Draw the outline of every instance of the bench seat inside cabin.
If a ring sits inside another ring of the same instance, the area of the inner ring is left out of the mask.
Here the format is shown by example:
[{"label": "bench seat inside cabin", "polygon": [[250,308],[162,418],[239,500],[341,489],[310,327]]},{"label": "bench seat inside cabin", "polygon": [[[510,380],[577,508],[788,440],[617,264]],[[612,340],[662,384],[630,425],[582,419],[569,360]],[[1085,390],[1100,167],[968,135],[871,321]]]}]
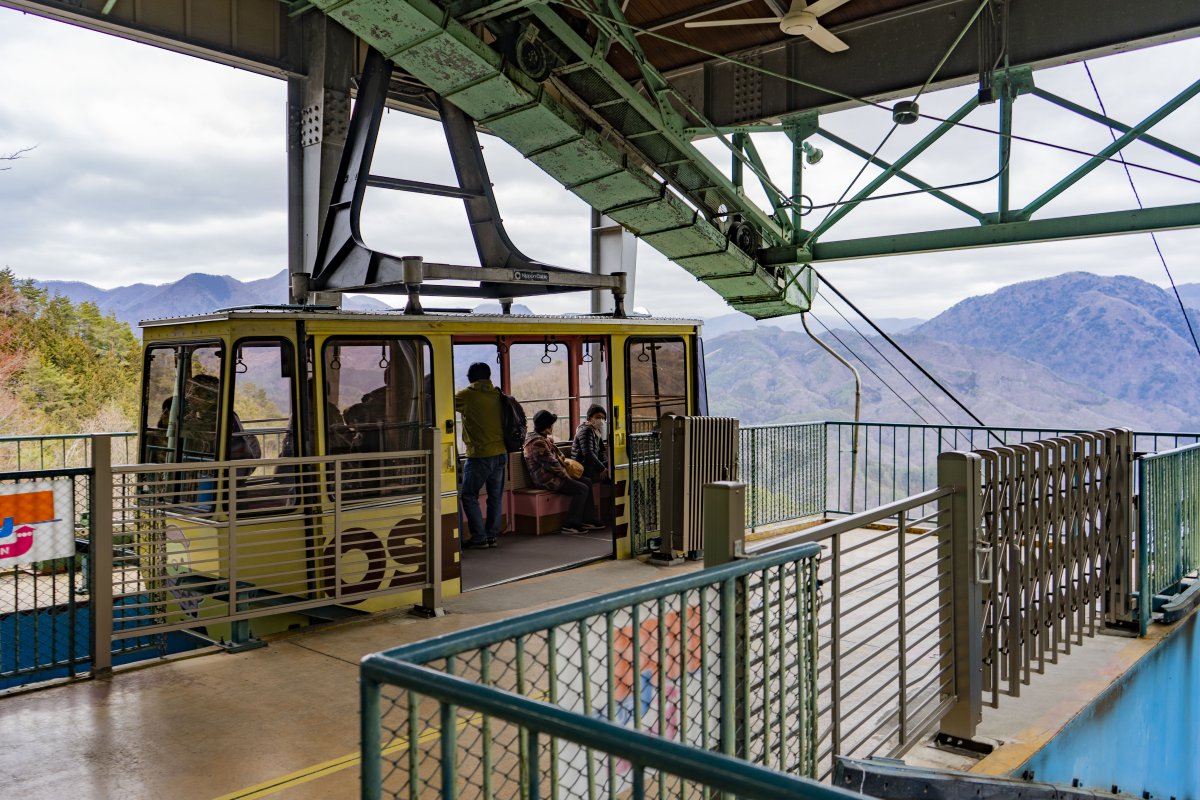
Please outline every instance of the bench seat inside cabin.
[{"label": "bench seat inside cabin", "polygon": [[[532,480],[522,452],[516,452],[508,455],[508,468],[506,472],[504,514],[506,518],[505,532],[512,532],[539,535],[558,532],[565,522],[570,503],[568,496],[551,490],[537,487]],[[598,508],[601,493],[601,485],[596,483],[593,487],[593,508]],[[481,507],[486,514],[485,494],[480,494]]]}]

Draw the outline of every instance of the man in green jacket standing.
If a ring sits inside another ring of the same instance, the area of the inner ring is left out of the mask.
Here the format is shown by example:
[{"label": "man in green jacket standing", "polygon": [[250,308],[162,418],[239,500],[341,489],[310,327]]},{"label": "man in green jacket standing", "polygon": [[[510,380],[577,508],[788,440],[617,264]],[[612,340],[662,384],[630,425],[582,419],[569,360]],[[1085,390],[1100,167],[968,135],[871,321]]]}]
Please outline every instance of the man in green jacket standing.
[{"label": "man in green jacket standing", "polygon": [[[455,394],[455,410],[461,414],[466,455],[460,491],[460,498],[468,529],[462,532],[462,549],[495,547],[502,520],[502,497],[507,454],[503,436],[501,392],[491,382],[491,369],[487,363],[477,362],[470,365],[467,374],[470,385]],[[487,487],[487,519],[485,524],[479,505],[479,491]]]}]

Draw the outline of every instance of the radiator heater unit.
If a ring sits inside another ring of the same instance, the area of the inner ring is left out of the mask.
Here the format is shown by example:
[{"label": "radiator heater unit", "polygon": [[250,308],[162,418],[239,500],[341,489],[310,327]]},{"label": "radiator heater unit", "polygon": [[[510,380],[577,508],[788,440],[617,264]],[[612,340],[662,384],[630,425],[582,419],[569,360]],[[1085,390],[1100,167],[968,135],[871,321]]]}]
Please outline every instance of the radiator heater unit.
[{"label": "radiator heater unit", "polygon": [[736,481],[739,477],[739,421],[734,418],[665,415],[661,425],[660,495],[660,549],[656,559],[669,561],[682,555],[690,559],[702,559],[704,551],[702,505],[702,486],[717,481]]}]

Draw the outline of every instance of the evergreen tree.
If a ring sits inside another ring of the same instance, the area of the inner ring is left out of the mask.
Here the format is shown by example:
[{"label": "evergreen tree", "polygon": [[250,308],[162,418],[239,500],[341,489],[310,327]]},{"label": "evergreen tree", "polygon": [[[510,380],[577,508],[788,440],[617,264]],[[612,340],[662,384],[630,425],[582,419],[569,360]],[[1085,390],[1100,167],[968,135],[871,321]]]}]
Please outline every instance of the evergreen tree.
[{"label": "evergreen tree", "polygon": [[0,270],[0,435],[131,430],[136,419],[140,345],[131,328],[110,315],[103,315],[94,303],[75,305],[63,296],[50,297],[30,280],[18,280],[9,269]]}]

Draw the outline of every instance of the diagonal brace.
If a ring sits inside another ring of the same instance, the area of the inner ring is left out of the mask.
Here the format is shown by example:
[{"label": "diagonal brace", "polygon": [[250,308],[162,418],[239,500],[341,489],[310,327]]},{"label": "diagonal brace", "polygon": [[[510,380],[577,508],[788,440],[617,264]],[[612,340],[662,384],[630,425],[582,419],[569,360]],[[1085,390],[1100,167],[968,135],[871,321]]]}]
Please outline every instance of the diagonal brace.
[{"label": "diagonal brace", "polygon": [[[986,214],[900,169],[895,169],[895,176],[922,190],[931,196],[937,198],[982,223],[986,218]],[[894,165],[883,159],[820,127],[816,133],[829,141],[885,170],[894,169]]]},{"label": "diagonal brace", "polygon": [[[1040,88],[1033,88],[1030,93],[1053,104],[1091,120],[1118,131],[1127,132],[1131,130],[1131,126],[1050,92]],[[1141,141],[1196,165],[1200,166],[1200,156],[1152,135],[1143,133],[1136,138]]]},{"label": "diagonal brace", "polygon": [[[762,176],[765,172],[765,166],[750,136],[746,134],[742,142],[746,156],[752,164],[752,170],[759,179],[760,184],[770,203],[774,212],[778,216],[785,206],[790,205],[772,183],[766,180]],[[785,229],[791,226],[788,222],[781,221]]]},{"label": "diagonal brace", "polygon": [[1129,143],[1140,137],[1143,133],[1179,108],[1200,92],[1200,80],[1197,80],[1141,122],[1131,128],[1037,198],[1032,201],[1019,212],[1021,218],[1028,220],[1036,212],[1084,177],[1106,162]]},{"label": "diagonal brace", "polygon": [[893,177],[897,177],[905,167],[957,125],[963,119],[979,106],[978,96],[973,96],[943,122],[912,147],[893,164],[868,184],[853,197],[831,213],[817,226],[809,237],[810,241],[814,241],[822,234],[828,230]]}]

